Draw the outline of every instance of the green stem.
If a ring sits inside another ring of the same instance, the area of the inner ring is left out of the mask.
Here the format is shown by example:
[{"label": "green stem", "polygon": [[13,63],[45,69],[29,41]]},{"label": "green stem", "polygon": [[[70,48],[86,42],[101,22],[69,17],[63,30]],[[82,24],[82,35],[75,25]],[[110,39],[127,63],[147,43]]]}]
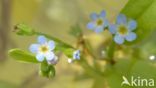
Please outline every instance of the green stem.
[{"label": "green stem", "polygon": [[89,54],[94,58],[92,59],[96,59],[96,57],[92,51],[93,51],[93,50],[91,46],[87,40],[84,40],[84,46],[87,50]]},{"label": "green stem", "polygon": [[108,55],[108,61],[112,64],[114,64],[115,63],[114,58],[115,45],[115,43],[116,42],[112,41],[111,45],[110,45],[107,53]]},{"label": "green stem", "polygon": [[74,47],[58,39],[47,34],[39,32],[35,32],[36,35],[43,35],[48,38],[53,40],[60,44],[62,44],[62,46],[69,48],[71,48],[76,49]]},{"label": "green stem", "polygon": [[83,57],[82,58],[80,62],[79,62],[82,67],[84,68],[88,75],[92,76],[90,77],[99,78],[103,78],[104,76],[104,75],[95,69],[91,67]]},{"label": "green stem", "polygon": [[91,46],[89,42],[86,40],[84,40],[84,46],[89,54],[92,56],[93,60],[94,63],[93,63],[95,67],[96,70],[99,71],[99,64],[97,62],[97,58],[94,53],[93,51],[94,51]]},{"label": "green stem", "polygon": [[[82,40],[82,43],[83,47],[92,58],[93,60],[93,66],[95,67],[92,67],[90,66],[92,69],[93,70],[97,72],[98,73],[103,73],[99,70],[100,68],[100,67],[96,60],[97,60],[97,58],[94,53],[93,51],[94,51],[91,46],[89,42],[90,41],[88,41],[82,37],[82,34],[80,37],[80,40]],[[86,64],[88,64],[89,67],[89,64],[87,62],[87,60],[86,62],[85,60]]]}]

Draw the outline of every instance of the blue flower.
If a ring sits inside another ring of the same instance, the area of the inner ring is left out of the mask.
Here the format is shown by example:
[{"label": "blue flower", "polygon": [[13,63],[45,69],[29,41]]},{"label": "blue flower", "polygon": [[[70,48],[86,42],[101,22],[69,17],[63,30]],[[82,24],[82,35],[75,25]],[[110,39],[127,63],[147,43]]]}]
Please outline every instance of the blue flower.
[{"label": "blue flower", "polygon": [[131,19],[132,20],[127,21],[127,19],[125,15],[121,14],[119,14],[116,21],[116,24],[111,24],[109,27],[109,31],[113,34],[115,34],[114,39],[114,41],[118,44],[123,44],[125,40],[129,41],[130,42],[136,39],[137,36],[136,33],[132,32],[136,29],[137,25],[137,22],[136,21]]},{"label": "blue flower", "polygon": [[106,18],[106,13],[103,9],[103,12],[102,10],[100,14],[92,13],[90,16],[90,17],[92,21],[87,24],[87,28],[91,30],[93,30],[97,33],[99,33],[103,31],[109,24],[108,20]]},{"label": "blue flower", "polygon": [[36,44],[31,44],[29,48],[29,49],[32,53],[36,54],[36,59],[40,62],[41,62],[45,59],[48,61],[50,61],[54,59],[55,59],[55,55],[53,51],[55,47],[55,42],[51,40],[50,41],[46,41],[48,40],[43,36],[39,36],[38,39],[38,43]]},{"label": "blue flower", "polygon": [[80,50],[77,50],[73,52],[73,59],[76,60],[80,60]]}]

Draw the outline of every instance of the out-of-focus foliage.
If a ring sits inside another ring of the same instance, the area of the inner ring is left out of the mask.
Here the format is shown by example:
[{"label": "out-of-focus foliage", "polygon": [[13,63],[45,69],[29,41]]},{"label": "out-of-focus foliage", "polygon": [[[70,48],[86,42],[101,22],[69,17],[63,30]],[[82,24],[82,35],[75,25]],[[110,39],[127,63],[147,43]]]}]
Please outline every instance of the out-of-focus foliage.
[{"label": "out-of-focus foliage", "polygon": [[17,85],[3,81],[0,81],[0,88],[17,88]]},{"label": "out-of-focus foliage", "polygon": [[[154,0],[143,0],[145,1],[139,0],[129,0],[129,1],[125,7],[121,12],[122,13],[126,14],[127,16],[137,20],[139,25],[136,31],[138,31],[137,32],[139,39],[137,39],[137,42],[139,43],[142,41],[140,40],[145,40],[149,35],[150,37],[151,32],[155,30],[156,28],[156,21],[153,19],[156,19],[156,1]],[[126,60],[128,59],[122,60],[118,60],[115,66],[115,68],[112,68],[112,73],[109,74],[111,74],[108,78],[108,82],[111,88],[121,88],[121,84],[123,80],[122,79],[122,78],[120,77],[125,76],[129,78],[132,76],[136,77],[147,78],[154,78],[152,79],[156,80],[155,76],[156,74],[156,68],[152,63],[147,60],[144,60],[140,58],[129,58],[132,60]],[[139,88],[137,87],[136,87],[124,86],[124,88]],[[143,87],[141,88],[145,88],[147,87]],[[153,86],[152,88],[154,88]]]}]

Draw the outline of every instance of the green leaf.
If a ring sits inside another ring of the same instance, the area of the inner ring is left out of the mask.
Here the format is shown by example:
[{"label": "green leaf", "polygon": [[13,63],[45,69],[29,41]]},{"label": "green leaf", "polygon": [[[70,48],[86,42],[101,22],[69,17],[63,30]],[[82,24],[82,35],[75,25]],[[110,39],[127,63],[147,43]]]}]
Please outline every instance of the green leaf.
[{"label": "green leaf", "polygon": [[136,19],[138,23],[138,26],[136,30],[137,36],[138,34],[137,40],[139,40],[139,41],[144,39],[145,38],[155,29],[156,29],[156,19],[155,21],[156,17],[156,0],[129,0],[129,1],[125,7],[121,12],[122,13],[129,17],[129,18]]},{"label": "green leaf", "polygon": [[19,49],[12,49],[9,51],[9,55],[14,59],[18,61],[26,62],[33,63],[40,63],[36,60],[35,56],[30,53],[23,51]]},{"label": "green leaf", "polygon": [[55,75],[55,69],[53,65],[49,65],[49,70],[50,68],[49,74],[49,78],[53,78]]},{"label": "green leaf", "polygon": [[40,70],[39,74],[44,77],[51,78],[53,78],[55,75],[55,69],[53,65],[49,65],[46,60],[42,62],[40,66]]},{"label": "green leaf", "polygon": [[138,19],[142,14],[146,13],[146,12],[152,4],[154,0],[143,0],[145,1],[139,0],[129,0],[129,1],[126,5],[121,12],[122,13],[123,13],[129,17],[131,17],[135,19]]},{"label": "green leaf", "polygon": [[[110,88],[123,88],[121,87],[126,88],[138,88],[138,86],[129,86],[125,85],[121,86],[121,84],[123,81],[122,76],[124,76],[130,81],[132,76],[136,78],[140,77],[140,79],[152,79],[156,80],[156,70],[155,70],[156,68],[154,64],[147,60],[130,60],[124,59],[126,60],[120,60],[114,65],[113,70],[108,76],[106,76],[107,81]],[[140,88],[147,88],[147,86],[143,86]],[[150,88],[154,88],[156,87],[152,87]]]},{"label": "green leaf", "polygon": [[50,70],[48,66],[48,64],[46,60],[45,60],[41,63],[40,68],[40,73],[39,74],[44,77],[48,77],[49,72]]},{"label": "green leaf", "polygon": [[[113,73],[106,77],[108,84],[109,87],[112,88],[122,88],[121,84],[123,80],[122,79],[122,75],[118,74],[114,71]],[[128,87],[123,87],[126,88]]]},{"label": "green leaf", "polygon": [[44,60],[41,64],[41,65],[40,69],[44,72],[49,72],[50,69],[48,68],[48,64],[46,60]]},{"label": "green leaf", "polygon": [[137,62],[133,67],[131,71],[131,75],[135,76],[139,76],[139,77],[148,79],[151,78],[155,80],[156,80],[156,69],[155,65],[150,62],[151,61],[142,60],[141,62],[141,60]]},{"label": "green leaf", "polygon": [[117,73],[121,74],[125,76],[129,75],[130,71],[131,71],[132,67],[135,63],[136,61],[132,59],[120,59],[122,60],[118,60],[118,61],[114,66],[115,69]]}]

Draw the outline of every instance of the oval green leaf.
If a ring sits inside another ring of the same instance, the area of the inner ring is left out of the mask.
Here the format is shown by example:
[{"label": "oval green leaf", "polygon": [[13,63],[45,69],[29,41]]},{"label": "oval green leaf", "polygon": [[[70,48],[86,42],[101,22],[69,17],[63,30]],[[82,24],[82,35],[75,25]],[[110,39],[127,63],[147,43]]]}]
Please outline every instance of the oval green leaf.
[{"label": "oval green leaf", "polygon": [[139,42],[145,39],[152,31],[156,29],[156,19],[155,21],[156,17],[156,0],[129,0],[129,1],[126,5],[121,12],[122,13],[129,17],[130,18],[137,20],[138,24],[138,26],[136,30],[135,30],[138,36],[137,38],[137,42],[138,40]]},{"label": "oval green leaf", "polygon": [[18,61],[24,62],[35,63],[40,63],[36,60],[35,56],[30,53],[24,51],[19,49],[12,49],[9,51],[9,55],[14,59]]}]

